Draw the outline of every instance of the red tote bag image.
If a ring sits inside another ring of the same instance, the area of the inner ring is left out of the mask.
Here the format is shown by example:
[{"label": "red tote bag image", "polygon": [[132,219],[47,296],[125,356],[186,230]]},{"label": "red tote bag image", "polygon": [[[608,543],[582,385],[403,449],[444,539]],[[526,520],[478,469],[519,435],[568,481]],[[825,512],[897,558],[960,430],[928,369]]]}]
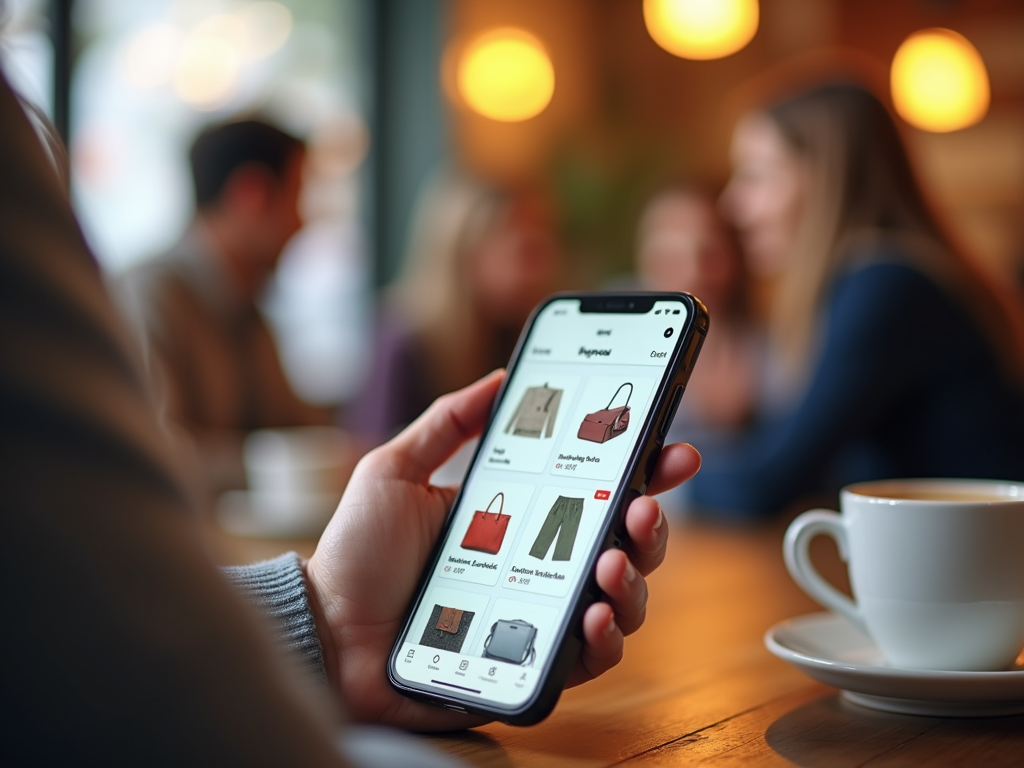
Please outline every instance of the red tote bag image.
[{"label": "red tote bag image", "polygon": [[[504,494],[499,491],[483,511],[476,511],[461,544],[462,548],[496,555],[501,548],[510,519],[509,515],[503,514]],[[491,514],[490,510],[493,505],[500,497],[499,512]]]}]

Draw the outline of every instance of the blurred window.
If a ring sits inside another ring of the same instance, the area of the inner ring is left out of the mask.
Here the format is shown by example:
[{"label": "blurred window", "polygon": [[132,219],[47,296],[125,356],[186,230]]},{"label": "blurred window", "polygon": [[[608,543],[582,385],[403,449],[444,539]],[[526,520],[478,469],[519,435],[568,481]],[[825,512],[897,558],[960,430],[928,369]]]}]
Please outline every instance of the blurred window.
[{"label": "blurred window", "polygon": [[[171,247],[187,224],[193,207],[186,153],[193,137],[205,124],[253,112],[310,141],[310,166],[303,203],[306,225],[288,246],[277,278],[266,296],[265,308],[279,339],[283,361],[299,393],[316,402],[338,402],[356,392],[368,347],[370,282],[360,208],[364,198],[360,167],[369,145],[364,116],[368,82],[362,40],[364,0],[77,0],[72,4],[73,38],[70,151],[73,201],[87,237],[104,268],[114,272]],[[51,114],[54,55],[47,24],[48,3],[43,0],[10,0],[3,59],[16,88]]]},{"label": "blurred window", "polygon": [[52,118],[53,48],[49,37],[46,13],[47,0],[0,0],[0,59],[5,73],[13,88]]}]

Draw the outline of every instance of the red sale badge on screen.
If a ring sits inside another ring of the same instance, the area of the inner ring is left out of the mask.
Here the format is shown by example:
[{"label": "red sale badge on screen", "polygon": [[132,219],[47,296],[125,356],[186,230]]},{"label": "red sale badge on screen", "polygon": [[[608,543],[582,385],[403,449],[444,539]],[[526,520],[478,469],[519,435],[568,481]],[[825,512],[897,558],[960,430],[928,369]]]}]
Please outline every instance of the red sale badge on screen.
[{"label": "red sale badge on screen", "polygon": [[608,500],[610,497],[610,490],[597,490],[595,493],[594,498],[598,500]]}]

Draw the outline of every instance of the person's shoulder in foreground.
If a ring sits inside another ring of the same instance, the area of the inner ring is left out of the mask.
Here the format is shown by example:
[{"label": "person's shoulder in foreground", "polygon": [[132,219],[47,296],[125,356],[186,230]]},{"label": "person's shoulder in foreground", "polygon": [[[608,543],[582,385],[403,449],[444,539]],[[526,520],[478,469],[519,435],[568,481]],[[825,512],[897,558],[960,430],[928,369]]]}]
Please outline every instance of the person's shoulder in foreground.
[{"label": "person's shoulder in foreground", "polygon": [[0,387],[3,523],[9,549],[3,565],[4,582],[12,586],[7,609],[18,618],[16,631],[5,633],[3,698],[7,715],[2,750],[7,756],[45,763],[178,763],[218,759],[238,763],[274,762],[327,765],[338,761],[330,723],[316,711],[330,712],[330,704],[311,705],[312,699],[286,676],[262,628],[208,558],[200,529],[193,518],[190,485],[160,428],[131,339],[107,295],[60,186],[7,83],[0,78],[0,163],[5,171],[0,177]]}]

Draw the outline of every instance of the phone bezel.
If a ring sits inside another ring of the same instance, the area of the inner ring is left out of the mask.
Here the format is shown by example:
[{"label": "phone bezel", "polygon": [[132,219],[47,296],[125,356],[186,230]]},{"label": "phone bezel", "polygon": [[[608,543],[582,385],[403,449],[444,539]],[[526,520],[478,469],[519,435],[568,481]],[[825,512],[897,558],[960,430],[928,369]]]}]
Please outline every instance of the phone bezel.
[{"label": "phone bezel", "polygon": [[586,575],[566,598],[569,608],[558,626],[552,653],[541,667],[539,680],[532,695],[523,703],[510,708],[493,702],[480,707],[480,700],[445,692],[398,677],[397,666],[402,644],[425,594],[462,499],[465,483],[459,489],[424,568],[388,659],[387,672],[389,683],[402,695],[459,712],[484,715],[510,724],[525,725],[543,720],[555,706],[582,645],[582,614],[600,595],[594,576],[597,557],[608,548],[619,546],[625,537],[624,512],[630,502],[644,493],[663,443],[659,428],[671,405],[676,387],[685,387],[709,325],[708,313],[701,301],[691,294],[680,292],[564,292],[550,295],[532,311],[521,333],[507,368],[508,372],[497,393],[479,442],[467,469],[467,476],[479,459],[485,436],[492,427],[512,376],[521,359],[524,346],[537,319],[547,306],[556,301],[580,300],[580,312],[614,314],[645,314],[658,301],[678,301],[687,306],[687,320],[655,391],[651,407],[628,459],[625,470],[610,499],[607,513],[583,567]]}]

